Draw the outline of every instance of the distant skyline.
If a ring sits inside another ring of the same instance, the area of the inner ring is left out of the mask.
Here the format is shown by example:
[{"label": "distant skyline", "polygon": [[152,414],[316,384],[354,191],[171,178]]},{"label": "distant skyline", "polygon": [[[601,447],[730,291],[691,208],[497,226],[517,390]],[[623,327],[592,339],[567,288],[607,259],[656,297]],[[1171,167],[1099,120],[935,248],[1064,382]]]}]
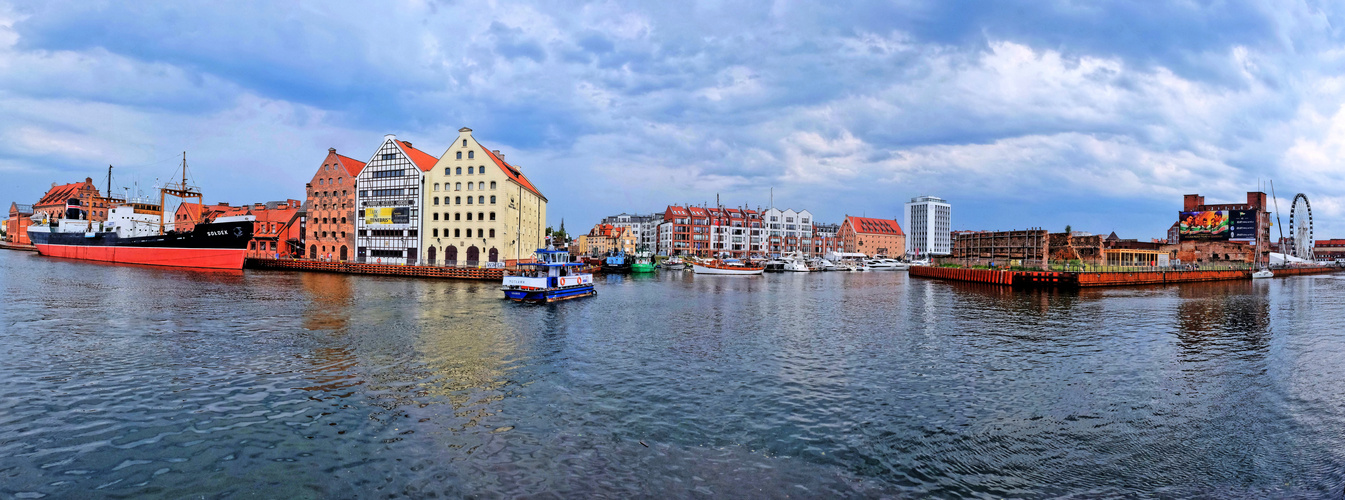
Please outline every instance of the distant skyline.
[{"label": "distant skyline", "polygon": [[431,1],[134,3],[0,0],[0,202],[32,203],[52,184],[101,177],[112,163],[117,185],[170,178],[183,150],[209,202],[243,203],[298,198],[329,148],[364,162],[389,132],[439,156],[462,126],[523,170],[549,199],[548,222],[578,232],[610,214],[660,212],[669,204],[769,205],[810,210],[820,222],[836,223],[847,214],[901,219],[903,203],[918,195],[938,195],[953,204],[953,229],[1074,229],[1141,239],[1165,237],[1186,193],[1200,193],[1211,203],[1234,203],[1273,178],[1285,224],[1294,194],[1308,194],[1318,239],[1345,236],[1345,139],[1345,4],[1338,2],[1100,2],[913,0],[844,3],[764,2],[619,3],[548,2],[464,3]]}]

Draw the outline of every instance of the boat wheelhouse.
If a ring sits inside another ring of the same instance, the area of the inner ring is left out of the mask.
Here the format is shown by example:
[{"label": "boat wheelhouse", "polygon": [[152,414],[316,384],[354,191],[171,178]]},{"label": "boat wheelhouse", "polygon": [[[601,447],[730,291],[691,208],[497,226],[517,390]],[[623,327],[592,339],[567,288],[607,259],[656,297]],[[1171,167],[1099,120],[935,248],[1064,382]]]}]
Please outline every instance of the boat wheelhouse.
[{"label": "boat wheelhouse", "polygon": [[570,261],[570,254],[566,251],[548,248],[536,250],[537,263],[519,263],[519,274],[504,276],[502,289],[507,299],[523,302],[546,303],[569,299],[596,295],[592,275],[577,273],[575,268],[584,265]]}]

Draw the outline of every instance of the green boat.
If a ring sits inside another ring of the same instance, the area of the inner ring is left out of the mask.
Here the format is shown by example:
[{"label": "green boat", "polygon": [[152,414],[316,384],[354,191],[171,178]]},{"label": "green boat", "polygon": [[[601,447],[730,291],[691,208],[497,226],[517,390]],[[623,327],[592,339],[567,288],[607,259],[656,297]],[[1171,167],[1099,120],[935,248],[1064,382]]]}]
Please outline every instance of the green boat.
[{"label": "green boat", "polygon": [[635,255],[635,260],[633,264],[631,264],[631,273],[651,273],[655,272],[655,265],[653,262],[652,255],[648,252],[637,252]]}]

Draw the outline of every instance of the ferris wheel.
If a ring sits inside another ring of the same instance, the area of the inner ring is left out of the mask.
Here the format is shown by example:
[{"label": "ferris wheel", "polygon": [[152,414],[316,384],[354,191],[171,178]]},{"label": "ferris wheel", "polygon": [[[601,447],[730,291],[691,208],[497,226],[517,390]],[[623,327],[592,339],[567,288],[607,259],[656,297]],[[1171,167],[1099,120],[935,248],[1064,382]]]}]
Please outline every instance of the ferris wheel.
[{"label": "ferris wheel", "polygon": [[1297,194],[1291,207],[1289,229],[1292,248],[1286,253],[1295,257],[1309,261],[1313,260],[1313,224],[1310,204],[1305,194]]}]

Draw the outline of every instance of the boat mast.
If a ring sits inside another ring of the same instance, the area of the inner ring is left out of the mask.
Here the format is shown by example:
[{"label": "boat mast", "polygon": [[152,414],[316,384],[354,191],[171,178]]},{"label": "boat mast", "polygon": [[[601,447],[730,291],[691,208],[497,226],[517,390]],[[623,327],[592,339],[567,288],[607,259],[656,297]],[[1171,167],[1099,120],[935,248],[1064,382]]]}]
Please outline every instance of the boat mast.
[{"label": "boat mast", "polygon": [[187,170],[186,153],[184,150],[182,164],[182,175],[181,184],[175,186],[170,184],[160,189],[160,200],[159,209],[160,213],[159,234],[164,234],[166,205],[165,207],[166,196],[170,195],[182,199],[184,204],[188,198],[195,198],[198,200],[197,205],[198,213],[193,222],[199,222],[200,214],[203,210],[203,197],[201,193],[187,184]]}]

